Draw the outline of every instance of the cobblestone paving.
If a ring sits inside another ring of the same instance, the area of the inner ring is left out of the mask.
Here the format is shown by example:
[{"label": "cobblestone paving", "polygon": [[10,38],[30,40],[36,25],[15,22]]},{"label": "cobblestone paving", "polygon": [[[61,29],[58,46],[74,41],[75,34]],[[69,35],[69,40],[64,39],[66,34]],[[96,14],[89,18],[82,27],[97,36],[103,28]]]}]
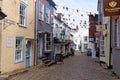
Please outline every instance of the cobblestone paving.
[{"label": "cobblestone paving", "polygon": [[75,56],[70,57],[65,59],[64,62],[64,64],[54,65],[50,67],[39,69],[37,68],[29,70],[28,72],[23,74],[19,75],[16,76],[9,80],[118,80],[120,79],[116,79],[111,76],[108,72],[108,70],[103,69],[99,64],[95,62],[95,60],[90,57],[85,55],[85,53],[82,53],[81,55],[81,53],[77,51],[75,55]]}]

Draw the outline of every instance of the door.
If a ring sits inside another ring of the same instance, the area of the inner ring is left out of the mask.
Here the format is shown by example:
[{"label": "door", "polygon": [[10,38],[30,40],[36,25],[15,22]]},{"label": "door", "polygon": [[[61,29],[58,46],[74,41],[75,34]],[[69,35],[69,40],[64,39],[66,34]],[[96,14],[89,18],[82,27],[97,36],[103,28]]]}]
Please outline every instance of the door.
[{"label": "door", "polygon": [[38,56],[41,57],[42,57],[43,53],[42,55],[43,47],[43,36],[40,34],[38,38]]},{"label": "door", "polygon": [[26,67],[30,67],[30,59],[31,47],[31,41],[28,40],[26,46]]}]

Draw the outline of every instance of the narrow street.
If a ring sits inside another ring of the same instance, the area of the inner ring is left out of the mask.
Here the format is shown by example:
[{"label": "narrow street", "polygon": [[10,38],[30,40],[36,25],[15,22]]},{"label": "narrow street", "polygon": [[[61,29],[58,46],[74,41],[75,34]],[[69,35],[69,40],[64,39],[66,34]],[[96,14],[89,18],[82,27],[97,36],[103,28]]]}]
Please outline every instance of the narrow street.
[{"label": "narrow street", "polygon": [[38,69],[39,68],[31,69],[26,73],[19,75],[16,76],[9,80],[118,80],[120,79],[115,79],[110,75],[112,74],[109,74],[108,70],[103,69],[96,61],[95,63],[95,60],[88,56],[87,57],[85,53],[81,53],[77,51],[75,54],[76,55],[65,59],[64,62],[64,64],[62,64],[54,65],[50,67]]}]

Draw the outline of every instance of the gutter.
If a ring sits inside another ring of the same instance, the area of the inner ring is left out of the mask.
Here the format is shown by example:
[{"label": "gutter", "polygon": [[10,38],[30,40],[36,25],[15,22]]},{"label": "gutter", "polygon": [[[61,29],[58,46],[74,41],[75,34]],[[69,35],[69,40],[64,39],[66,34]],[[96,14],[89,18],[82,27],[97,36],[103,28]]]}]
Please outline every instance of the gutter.
[{"label": "gutter", "polygon": [[34,65],[37,65],[38,63],[38,59],[37,46],[37,16],[38,4],[38,0],[36,0],[35,3],[35,12],[34,10],[35,13],[34,18],[35,16],[34,20],[35,18],[34,22],[35,20],[34,24],[35,22],[34,27]]}]

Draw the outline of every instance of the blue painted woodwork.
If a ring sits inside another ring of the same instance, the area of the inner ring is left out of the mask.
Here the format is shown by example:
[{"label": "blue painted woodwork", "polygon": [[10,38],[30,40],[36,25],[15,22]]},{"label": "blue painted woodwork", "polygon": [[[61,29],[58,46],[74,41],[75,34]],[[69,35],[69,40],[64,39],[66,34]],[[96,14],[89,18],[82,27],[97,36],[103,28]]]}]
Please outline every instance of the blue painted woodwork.
[{"label": "blue painted woodwork", "polygon": [[30,57],[31,45],[31,41],[28,41],[26,45],[26,67],[29,67],[30,65]]}]

